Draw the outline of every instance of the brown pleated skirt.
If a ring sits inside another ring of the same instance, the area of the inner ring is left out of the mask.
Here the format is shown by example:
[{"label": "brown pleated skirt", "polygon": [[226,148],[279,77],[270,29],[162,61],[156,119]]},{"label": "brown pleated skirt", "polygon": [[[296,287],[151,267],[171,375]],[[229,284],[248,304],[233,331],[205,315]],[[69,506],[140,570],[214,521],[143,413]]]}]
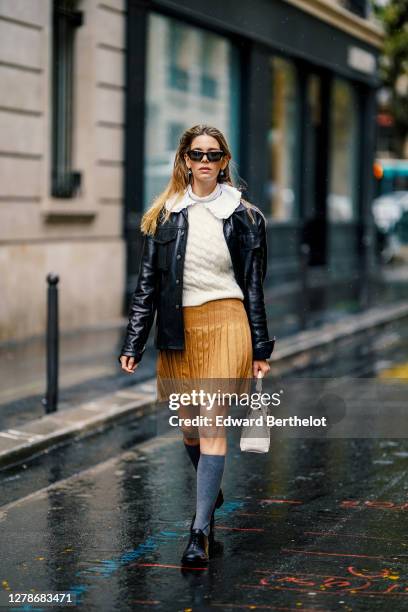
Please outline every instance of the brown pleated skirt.
[{"label": "brown pleated skirt", "polygon": [[[201,305],[183,307],[183,316],[185,336],[185,350],[160,349],[157,359],[157,394],[159,402],[168,398],[170,386],[172,392],[188,392],[193,381],[205,381],[208,389],[208,379],[214,379],[217,383],[221,379],[231,379],[235,381],[234,389],[243,390],[239,380],[252,378],[252,343],[248,317],[242,300],[235,298],[226,298],[209,301]],[[231,384],[227,388],[231,390]]]}]

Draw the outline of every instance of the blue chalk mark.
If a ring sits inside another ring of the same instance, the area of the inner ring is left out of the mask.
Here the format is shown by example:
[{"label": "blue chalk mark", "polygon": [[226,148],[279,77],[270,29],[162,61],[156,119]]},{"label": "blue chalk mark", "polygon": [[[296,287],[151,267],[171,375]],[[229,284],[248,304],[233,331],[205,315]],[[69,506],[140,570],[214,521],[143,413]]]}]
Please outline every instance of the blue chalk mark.
[{"label": "blue chalk mark", "polygon": [[244,506],[244,502],[238,501],[228,501],[223,504],[222,509],[216,510],[215,516],[225,516],[243,507]]},{"label": "blue chalk mark", "polygon": [[[175,538],[179,537],[179,533],[171,531],[162,531],[154,536],[150,536],[133,550],[127,551],[117,558],[103,560],[97,565],[76,572],[75,576],[82,576],[86,575],[93,578],[104,578],[108,577],[121,567],[125,566],[144,555],[158,549],[159,543],[168,542]],[[222,509],[216,510],[215,516],[227,516],[244,506],[244,502],[240,501],[228,501],[223,504]],[[98,585],[89,585],[82,584],[69,587],[67,590],[71,592],[77,596],[76,602],[77,606],[82,604],[81,597],[83,594],[94,589]],[[30,606],[24,606],[26,607],[14,609],[23,612],[47,612],[42,608],[34,608]],[[187,521],[186,520],[172,522],[173,527],[185,528]]]}]

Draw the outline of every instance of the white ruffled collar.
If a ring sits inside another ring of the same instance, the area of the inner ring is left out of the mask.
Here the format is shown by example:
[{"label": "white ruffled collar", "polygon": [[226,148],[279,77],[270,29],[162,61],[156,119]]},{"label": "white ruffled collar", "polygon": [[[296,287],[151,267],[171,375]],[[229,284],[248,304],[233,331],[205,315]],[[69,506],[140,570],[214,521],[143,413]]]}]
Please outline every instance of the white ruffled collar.
[{"label": "white ruffled collar", "polygon": [[[212,193],[202,197],[198,196],[192,192],[190,185],[186,188],[183,195],[175,194],[166,200],[165,205],[166,209],[172,212],[178,212],[190,205],[197,203],[204,206],[218,218],[223,219],[229,217],[240,204],[242,195],[238,189],[226,183],[218,183]],[[179,202],[173,206],[178,197],[180,198]]]}]

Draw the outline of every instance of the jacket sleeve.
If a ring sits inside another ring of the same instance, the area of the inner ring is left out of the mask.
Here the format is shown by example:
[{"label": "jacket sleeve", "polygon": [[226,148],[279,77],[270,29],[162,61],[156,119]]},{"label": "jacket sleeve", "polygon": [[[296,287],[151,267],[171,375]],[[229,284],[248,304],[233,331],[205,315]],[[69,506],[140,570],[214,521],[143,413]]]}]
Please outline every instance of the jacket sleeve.
[{"label": "jacket sleeve", "polygon": [[248,271],[245,300],[252,337],[253,355],[253,360],[263,360],[269,358],[274,349],[276,337],[269,338],[265,305],[264,298],[263,284],[266,276],[267,268],[267,255],[266,225],[263,215],[259,213],[258,222],[258,229],[260,240],[259,246],[254,249],[252,256],[251,268]]},{"label": "jacket sleeve", "polygon": [[129,322],[126,330],[126,334],[121,352],[118,358],[119,363],[122,355],[135,357],[136,364],[140,361],[146,348],[146,343],[152,326],[157,305],[156,261],[156,245],[152,235],[146,234],[144,238],[138,276],[137,284],[133,294],[129,314]]}]

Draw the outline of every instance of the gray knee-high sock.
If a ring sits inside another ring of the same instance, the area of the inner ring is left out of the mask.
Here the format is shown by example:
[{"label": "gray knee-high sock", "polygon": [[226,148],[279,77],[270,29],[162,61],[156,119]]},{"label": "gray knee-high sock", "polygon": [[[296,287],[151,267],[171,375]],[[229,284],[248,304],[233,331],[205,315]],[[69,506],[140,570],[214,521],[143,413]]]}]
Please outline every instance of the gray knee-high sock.
[{"label": "gray knee-high sock", "polygon": [[208,537],[211,517],[220,487],[223,475],[225,463],[225,455],[212,455],[201,453],[197,470],[197,501],[196,516],[193,527],[195,529],[201,529]]},{"label": "gray knee-high sock", "polygon": [[185,447],[187,452],[196,471],[197,471],[197,468],[200,457],[200,444],[194,445],[189,445],[184,442]]}]

